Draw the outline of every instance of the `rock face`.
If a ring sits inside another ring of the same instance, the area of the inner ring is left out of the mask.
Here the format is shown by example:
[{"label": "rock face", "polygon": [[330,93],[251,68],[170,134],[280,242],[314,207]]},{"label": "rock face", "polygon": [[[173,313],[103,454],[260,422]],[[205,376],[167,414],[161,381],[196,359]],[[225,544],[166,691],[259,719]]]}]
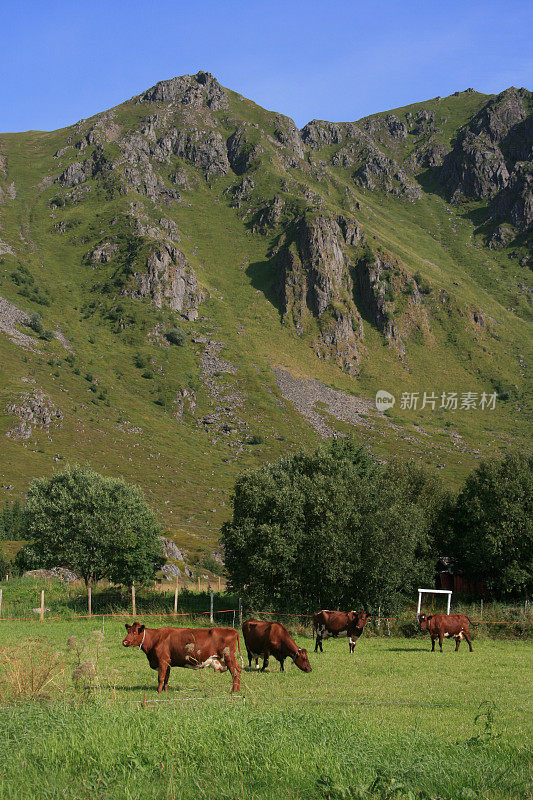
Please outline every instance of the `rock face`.
[{"label": "rock face", "polygon": [[529,230],[533,225],[533,164],[525,162],[517,163],[505,187],[495,199],[492,205],[493,213],[499,218],[508,219],[521,233]]},{"label": "rock face", "polygon": [[399,340],[398,332],[387,308],[386,294],[388,285],[385,276],[389,266],[386,260],[378,255],[374,260],[366,260],[359,263],[357,271],[357,288],[359,297],[364,305],[374,325],[384,334],[387,339],[397,341]]},{"label": "rock face", "polygon": [[106,158],[101,147],[97,147],[91,156],[82,161],[76,161],[69,165],[61,174],[57,180],[63,187],[74,187],[85,182],[91,178],[111,172],[112,165]]},{"label": "rock face", "polygon": [[370,190],[381,189],[395,196],[412,201],[422,197],[421,188],[409,178],[403,168],[398,165],[394,160],[387,157],[378,151],[369,154],[362,166],[355,172],[355,181],[365,188]]},{"label": "rock face", "polygon": [[228,97],[227,92],[209,72],[200,71],[194,76],[186,75],[159,82],[155,86],[139,95],[138,102],[150,102],[177,103],[194,108],[201,108],[205,106],[213,110],[225,109],[228,105]]},{"label": "rock face", "polygon": [[236,174],[240,175],[247,171],[264,150],[262,146],[252,141],[249,136],[245,126],[240,126],[229,138],[227,142],[227,156],[232,169]]},{"label": "rock face", "polygon": [[479,200],[494,199],[493,207],[499,215],[513,215],[514,222],[521,231],[528,225],[531,185],[527,178],[528,169],[521,162],[532,157],[533,139],[531,135],[531,119],[525,107],[531,104],[531,92],[510,88],[488,102],[459,134],[453,149],[444,159],[440,175],[440,180],[449,199],[454,203],[464,198]]},{"label": "rock face", "polygon": [[[351,373],[355,373],[361,357],[363,336],[362,321],[353,301],[353,289],[349,267],[344,251],[346,243],[342,230],[337,221],[329,217],[319,215],[312,217],[303,217],[296,222],[294,240],[282,248],[278,254],[278,291],[285,320],[293,323],[298,334],[303,334],[307,319],[314,315],[319,321],[320,335],[314,346],[318,356],[325,358],[333,358],[342,368]],[[353,220],[346,228],[351,242],[355,235],[356,224]]]},{"label": "rock face", "polygon": [[204,293],[200,288],[195,273],[181,250],[169,243],[162,243],[153,246],[147,258],[147,272],[138,272],[133,276],[136,286],[127,288],[125,292],[128,296],[139,299],[149,298],[156,307],[160,308],[165,305],[178,312],[185,318],[192,321],[198,318],[198,309],[199,305],[205,297]]}]

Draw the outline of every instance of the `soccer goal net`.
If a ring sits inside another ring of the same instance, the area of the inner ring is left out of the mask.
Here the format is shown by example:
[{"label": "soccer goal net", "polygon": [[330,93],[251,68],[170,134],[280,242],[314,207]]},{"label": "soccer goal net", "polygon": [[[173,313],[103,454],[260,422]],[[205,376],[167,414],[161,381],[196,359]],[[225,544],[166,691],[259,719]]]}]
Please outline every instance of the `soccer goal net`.
[{"label": "soccer goal net", "polygon": [[417,620],[419,618],[421,611],[422,599],[424,594],[435,595],[442,595],[446,596],[447,604],[447,608],[446,613],[450,615],[451,601],[452,591],[450,590],[429,589],[419,588],[418,593]]}]

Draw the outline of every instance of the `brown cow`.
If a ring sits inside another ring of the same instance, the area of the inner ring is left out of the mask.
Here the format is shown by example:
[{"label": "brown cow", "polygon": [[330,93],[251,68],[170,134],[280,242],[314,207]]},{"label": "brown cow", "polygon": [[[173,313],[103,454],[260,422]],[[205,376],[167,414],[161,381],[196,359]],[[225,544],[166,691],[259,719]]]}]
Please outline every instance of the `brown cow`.
[{"label": "brown cow", "polygon": [[313,629],[316,637],[315,648],[316,653],[319,648],[322,653],[323,649],[322,643],[323,639],[331,637],[348,636],[350,653],[354,653],[356,641],[362,633],[365,625],[370,617],[366,612],[359,612],[351,611],[347,612],[323,610],[313,615]]},{"label": "brown cow", "polygon": [[255,620],[247,620],[242,627],[243,635],[248,654],[249,668],[251,668],[252,657],[256,661],[256,669],[259,669],[258,660],[263,655],[263,664],[261,672],[267,668],[270,654],[280,662],[280,670],[284,672],[284,660],[289,656],[298,668],[305,672],[312,671],[306,650],[298,647],[285,627],[280,623]]},{"label": "brown cow", "polygon": [[239,692],[241,682],[241,670],[236,657],[236,648],[240,651],[239,634],[234,628],[228,627],[205,629],[178,628],[170,627],[149,629],[135,621],[132,625],[125,624],[128,633],[123,642],[124,647],[139,647],[147,656],[151,668],[158,671],[158,692],[168,689],[168,683],[171,667],[181,667],[195,669],[213,667],[215,671],[230,671],[233,679],[232,692]]},{"label": "brown cow", "polygon": [[456,643],[455,652],[459,649],[460,640],[464,637],[468,643],[470,651],[472,653],[472,646],[469,634],[469,618],[464,614],[448,615],[440,614],[427,616],[422,613],[419,617],[420,626],[422,630],[429,630],[432,642],[432,653],[435,649],[435,642],[437,638],[439,639],[440,653],[442,649],[443,638],[455,638]]}]

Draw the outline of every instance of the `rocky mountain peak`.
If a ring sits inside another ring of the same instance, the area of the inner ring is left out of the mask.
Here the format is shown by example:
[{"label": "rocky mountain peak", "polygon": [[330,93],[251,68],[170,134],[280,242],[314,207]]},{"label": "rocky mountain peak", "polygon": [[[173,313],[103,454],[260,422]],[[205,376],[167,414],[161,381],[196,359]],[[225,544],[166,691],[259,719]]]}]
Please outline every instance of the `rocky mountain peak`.
[{"label": "rocky mountain peak", "polygon": [[138,102],[152,102],[177,103],[194,108],[201,108],[206,106],[212,110],[222,109],[228,107],[228,99],[227,92],[209,72],[200,71],[195,75],[185,75],[158,82],[155,86],[141,93],[138,98]]}]

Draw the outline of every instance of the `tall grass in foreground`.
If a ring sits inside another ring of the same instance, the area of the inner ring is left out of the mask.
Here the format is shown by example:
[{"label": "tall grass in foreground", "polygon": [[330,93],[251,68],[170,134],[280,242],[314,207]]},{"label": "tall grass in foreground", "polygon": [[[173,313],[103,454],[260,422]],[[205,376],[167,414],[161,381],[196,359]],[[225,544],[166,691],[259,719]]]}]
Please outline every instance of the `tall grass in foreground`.
[{"label": "tall grass in foreground", "polygon": [[65,703],[47,707],[34,704],[3,712],[0,720],[4,754],[0,762],[0,795],[4,800],[54,798],[113,800],[187,798],[379,798],[383,800],[412,800],[416,798],[445,798],[451,800],[526,798],[530,789],[525,749],[489,728],[483,736],[472,736],[449,743],[416,727],[402,732],[368,722],[364,712],[327,707],[310,709],[294,706],[258,709],[229,699],[218,703],[160,704],[143,708],[136,705],[98,701],[76,705]]}]

